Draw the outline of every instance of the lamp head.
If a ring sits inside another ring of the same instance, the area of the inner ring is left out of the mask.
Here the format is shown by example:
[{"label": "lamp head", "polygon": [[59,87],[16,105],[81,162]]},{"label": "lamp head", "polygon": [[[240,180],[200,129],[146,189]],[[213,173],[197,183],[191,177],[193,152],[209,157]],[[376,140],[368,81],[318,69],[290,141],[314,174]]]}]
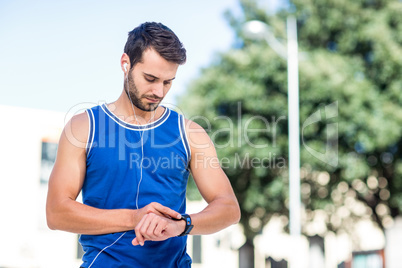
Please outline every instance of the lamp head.
[{"label": "lamp head", "polygon": [[270,31],[269,27],[266,23],[256,20],[251,20],[253,21],[246,22],[243,26],[242,30],[245,37],[252,39],[260,39],[258,40],[264,39],[269,32]]}]

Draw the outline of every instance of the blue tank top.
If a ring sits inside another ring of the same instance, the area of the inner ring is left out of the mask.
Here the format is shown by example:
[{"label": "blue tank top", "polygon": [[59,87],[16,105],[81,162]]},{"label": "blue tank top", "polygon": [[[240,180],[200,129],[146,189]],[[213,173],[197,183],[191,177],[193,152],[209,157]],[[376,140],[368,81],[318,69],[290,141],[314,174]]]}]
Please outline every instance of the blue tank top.
[{"label": "blue tank top", "polygon": [[[166,107],[163,115],[154,122],[144,125],[137,125],[129,124],[113,114],[106,105],[102,104],[87,110],[90,124],[87,146],[86,170],[85,179],[82,189],[83,204],[102,209],[137,209],[145,206],[152,202],[157,202],[180,213],[185,213],[186,207],[186,189],[189,172],[190,150],[184,129],[184,117]],[[82,267],[187,267],[191,267],[191,259],[186,252],[187,237],[174,237],[161,242],[151,241],[146,241],[144,246],[134,246],[130,243],[135,237],[134,231],[101,235],[81,235],[80,240],[84,253]]]}]

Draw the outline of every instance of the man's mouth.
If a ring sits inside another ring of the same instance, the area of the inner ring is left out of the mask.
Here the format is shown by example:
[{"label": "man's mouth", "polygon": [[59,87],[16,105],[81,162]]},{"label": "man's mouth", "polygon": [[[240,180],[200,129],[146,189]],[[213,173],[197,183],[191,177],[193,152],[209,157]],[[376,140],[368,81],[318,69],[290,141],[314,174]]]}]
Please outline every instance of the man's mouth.
[{"label": "man's mouth", "polygon": [[157,103],[161,101],[161,98],[155,98],[149,97],[145,97],[147,100],[148,101],[152,103]]}]

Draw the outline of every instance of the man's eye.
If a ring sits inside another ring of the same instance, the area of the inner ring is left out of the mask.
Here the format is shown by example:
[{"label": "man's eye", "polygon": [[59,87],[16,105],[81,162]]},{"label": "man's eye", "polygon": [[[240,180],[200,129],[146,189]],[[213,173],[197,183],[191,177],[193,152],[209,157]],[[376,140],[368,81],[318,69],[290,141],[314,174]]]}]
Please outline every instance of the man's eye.
[{"label": "man's eye", "polygon": [[171,81],[166,81],[165,80],[164,85],[170,85],[171,83]]},{"label": "man's eye", "polygon": [[153,77],[152,79],[148,78],[145,77],[145,80],[149,82],[155,82],[155,80]]}]

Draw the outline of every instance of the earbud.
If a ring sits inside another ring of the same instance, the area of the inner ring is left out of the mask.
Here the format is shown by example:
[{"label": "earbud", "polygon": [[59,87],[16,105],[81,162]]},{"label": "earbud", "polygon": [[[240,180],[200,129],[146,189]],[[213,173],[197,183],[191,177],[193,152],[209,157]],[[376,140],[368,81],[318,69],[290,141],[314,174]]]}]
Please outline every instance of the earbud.
[{"label": "earbud", "polygon": [[125,72],[127,72],[127,63],[124,63],[123,67],[124,67]]}]

